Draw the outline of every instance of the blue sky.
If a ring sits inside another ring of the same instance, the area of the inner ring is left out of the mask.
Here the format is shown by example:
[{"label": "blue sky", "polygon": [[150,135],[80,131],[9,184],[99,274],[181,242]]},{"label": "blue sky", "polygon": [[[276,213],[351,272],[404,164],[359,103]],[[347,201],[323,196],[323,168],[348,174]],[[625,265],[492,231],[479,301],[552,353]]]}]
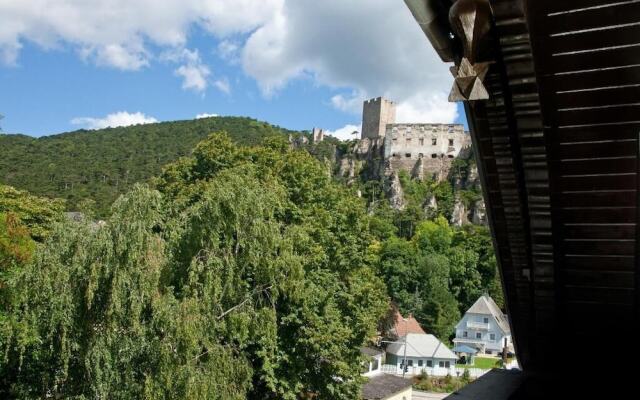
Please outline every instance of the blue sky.
[{"label": "blue sky", "polygon": [[[394,0],[374,0],[375,6],[365,7],[367,0],[354,0],[348,5],[336,0],[327,0],[321,4],[306,0],[165,0],[170,13],[129,18],[138,15],[146,0],[93,0],[113,10],[112,21],[103,21],[101,15],[70,0],[48,0],[52,4],[68,11],[68,15],[49,17],[16,0],[0,0],[0,25],[10,26],[0,33],[0,113],[6,117],[0,122],[4,132],[40,136],[78,129],[132,123],[196,118],[197,114],[239,115],[248,116],[293,129],[309,129],[316,125],[343,135],[360,123],[361,101],[365,98],[384,95],[398,102],[400,122],[463,122],[462,111],[445,100],[452,80],[402,3]],[[309,18],[325,14],[325,20],[310,23]],[[110,22],[117,26],[111,31],[101,25]],[[69,32],[68,23],[75,23],[76,31]]]}]

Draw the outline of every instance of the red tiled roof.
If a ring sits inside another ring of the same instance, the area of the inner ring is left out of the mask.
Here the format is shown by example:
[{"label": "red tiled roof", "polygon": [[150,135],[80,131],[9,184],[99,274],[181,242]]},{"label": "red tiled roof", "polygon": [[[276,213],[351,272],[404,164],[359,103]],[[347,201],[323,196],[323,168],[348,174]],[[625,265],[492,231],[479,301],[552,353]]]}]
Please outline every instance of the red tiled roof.
[{"label": "red tiled roof", "polygon": [[400,312],[397,312],[395,318],[394,329],[397,336],[400,337],[404,336],[408,333],[427,334],[421,327],[417,320],[410,314],[405,321]]}]

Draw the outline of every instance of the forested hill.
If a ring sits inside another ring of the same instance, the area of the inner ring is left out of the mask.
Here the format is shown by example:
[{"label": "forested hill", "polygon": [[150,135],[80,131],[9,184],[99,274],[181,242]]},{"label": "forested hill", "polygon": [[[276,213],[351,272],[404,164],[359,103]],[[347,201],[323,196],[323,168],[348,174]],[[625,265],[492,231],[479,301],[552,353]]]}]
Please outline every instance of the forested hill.
[{"label": "forested hill", "polygon": [[194,120],[159,123],[89,131],[83,130],[38,138],[21,135],[0,135],[0,182],[42,196],[66,198],[68,209],[75,210],[83,199],[91,199],[96,202],[95,209],[102,216],[117,197],[128,190],[134,183],[144,181],[160,173],[162,166],[190,153],[197,143],[213,132],[226,131],[237,144],[249,145],[259,143],[265,136],[295,133],[267,123],[244,117],[213,117]]}]

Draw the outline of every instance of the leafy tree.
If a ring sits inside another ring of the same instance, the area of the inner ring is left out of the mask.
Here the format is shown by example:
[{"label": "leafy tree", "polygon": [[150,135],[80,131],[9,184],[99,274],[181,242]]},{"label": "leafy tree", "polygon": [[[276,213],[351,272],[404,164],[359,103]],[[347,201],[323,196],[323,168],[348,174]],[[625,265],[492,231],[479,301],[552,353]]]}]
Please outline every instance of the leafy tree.
[{"label": "leafy tree", "polygon": [[362,201],[329,178],[322,164],[305,152],[294,150],[281,141],[269,141],[265,147],[237,147],[223,136],[214,136],[199,145],[194,155],[166,168],[156,183],[160,192],[138,185],[114,204],[111,216],[101,228],[84,221],[64,221],[55,226],[48,240],[11,283],[18,296],[11,311],[16,322],[10,328],[0,375],[6,397],[122,398],[295,399],[306,396],[337,399],[357,397],[361,381],[359,348],[372,335],[388,304],[383,284],[371,267],[369,222]]},{"label": "leafy tree", "polygon": [[0,181],[36,195],[66,199],[68,211],[79,211],[80,201],[90,198],[96,202],[95,209],[97,216],[105,217],[115,199],[127,191],[137,182],[146,182],[152,177],[160,173],[164,165],[190,155],[195,145],[213,132],[226,131],[235,142],[246,145],[257,145],[265,138],[273,136],[299,136],[303,134],[245,117],[215,117],[186,121],[166,122],[88,131],[84,130],[37,138],[21,135],[0,135],[0,146],[3,152],[0,161]]},{"label": "leafy tree", "polygon": [[53,200],[41,197],[34,196],[25,191],[21,191],[9,186],[0,185],[0,213],[10,213],[22,223],[26,225],[32,237],[36,240],[42,241],[47,236],[49,231],[54,223],[63,217],[64,201],[57,199]]}]

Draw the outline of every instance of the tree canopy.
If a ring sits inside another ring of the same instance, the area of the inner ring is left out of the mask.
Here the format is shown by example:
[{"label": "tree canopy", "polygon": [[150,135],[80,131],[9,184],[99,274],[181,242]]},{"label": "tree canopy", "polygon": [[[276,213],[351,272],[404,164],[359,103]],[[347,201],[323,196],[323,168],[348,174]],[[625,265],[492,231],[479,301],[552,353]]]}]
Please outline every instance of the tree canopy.
[{"label": "tree canopy", "polygon": [[156,182],[156,189],[138,185],[115,202],[105,226],[70,220],[57,223],[46,241],[9,284],[18,296],[8,308],[14,319],[1,327],[5,335],[0,387],[8,397],[121,398],[294,399],[309,395],[336,399],[357,397],[361,381],[359,347],[375,332],[377,320],[386,312],[388,300],[383,282],[375,274],[369,249],[370,237],[364,204],[348,190],[333,182],[321,164],[304,151],[293,150],[282,140],[271,140],[263,147],[238,147],[226,136],[215,135],[199,145],[192,156],[167,167]]},{"label": "tree canopy", "polygon": [[15,134],[0,135],[0,146],[2,153],[0,160],[0,182],[42,196],[67,199],[68,211],[78,211],[78,204],[85,199],[93,199],[98,216],[105,216],[116,197],[128,191],[136,182],[143,182],[160,173],[163,166],[184,156],[189,156],[196,144],[207,137],[211,132],[224,131],[237,143],[247,145],[259,144],[265,137],[276,135],[300,134],[267,123],[244,117],[220,117],[102,129],[90,131],[84,130],[37,138]]},{"label": "tree canopy", "polygon": [[[351,399],[359,397],[361,346],[374,337],[392,302],[404,313],[413,313],[427,330],[447,342],[460,315],[485,291],[503,303],[489,231],[485,226],[451,226],[448,221],[457,192],[451,182],[417,181],[402,173],[401,179],[408,205],[404,210],[393,210],[384,197],[380,182],[370,180],[348,185],[333,178],[327,164],[317,159],[331,150],[328,146],[315,153],[304,146],[292,146],[284,134],[265,135],[259,142],[239,145],[232,135],[214,133],[161,169],[145,184],[130,185],[104,214],[105,222],[98,224],[87,218],[75,220],[61,218],[65,202],[40,198],[10,187],[0,186],[0,328],[0,398],[46,398],[297,399],[302,398]],[[75,209],[93,210],[90,197],[76,202]],[[433,195],[439,203],[438,210],[425,209],[424,204]],[[464,173],[458,164],[454,173]]]}]

